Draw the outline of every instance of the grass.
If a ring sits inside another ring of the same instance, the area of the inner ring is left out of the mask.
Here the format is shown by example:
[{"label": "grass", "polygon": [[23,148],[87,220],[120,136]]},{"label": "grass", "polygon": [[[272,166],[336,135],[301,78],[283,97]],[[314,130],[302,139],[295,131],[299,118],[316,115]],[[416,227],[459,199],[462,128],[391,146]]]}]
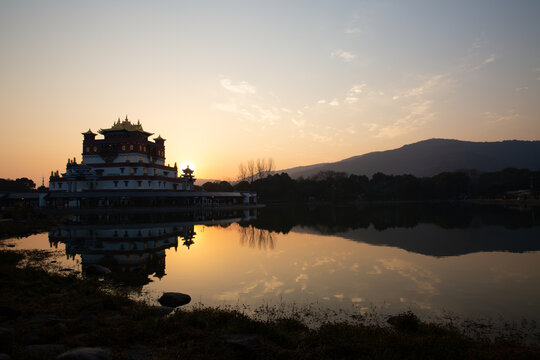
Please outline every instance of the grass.
[{"label": "grass", "polygon": [[13,359],[24,359],[24,348],[28,343],[29,334],[38,334],[39,342],[63,344],[67,349],[80,346],[99,346],[109,349],[115,358],[121,358],[122,352],[133,345],[141,345],[150,349],[154,359],[391,359],[540,359],[540,351],[538,347],[524,345],[514,339],[472,339],[453,326],[424,323],[411,312],[399,314],[392,319],[392,325],[378,325],[360,321],[353,323],[327,321],[317,328],[307,326],[298,312],[282,316],[274,310],[270,317],[249,317],[242,309],[194,306],[187,310],[179,309],[167,317],[155,308],[103,289],[103,284],[96,280],[84,280],[73,274],[63,275],[50,271],[47,251],[0,251],[0,307],[18,310],[20,315],[12,318],[2,315],[0,327],[10,329],[15,333],[14,340],[7,349]]}]

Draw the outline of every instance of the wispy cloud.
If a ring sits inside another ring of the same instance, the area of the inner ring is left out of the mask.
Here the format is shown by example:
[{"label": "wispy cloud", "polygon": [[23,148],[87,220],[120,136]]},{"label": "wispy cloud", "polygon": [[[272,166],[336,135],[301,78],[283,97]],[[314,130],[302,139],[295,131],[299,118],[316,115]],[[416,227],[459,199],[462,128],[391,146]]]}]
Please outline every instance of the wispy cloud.
[{"label": "wispy cloud", "polygon": [[489,122],[496,123],[512,121],[517,119],[521,117],[520,116],[515,110],[512,109],[507,111],[507,112],[503,114],[494,112],[484,112],[484,116],[487,120]]},{"label": "wispy cloud", "polygon": [[361,84],[357,84],[352,87],[347,94],[343,102],[346,104],[353,104],[359,101],[359,99],[358,95],[360,95],[363,91],[367,84],[363,83]]},{"label": "wispy cloud", "polygon": [[375,137],[382,138],[394,138],[409,133],[422,126],[428,121],[434,117],[435,113],[430,109],[433,102],[429,100],[427,100],[420,102],[414,102],[403,107],[407,114],[405,115],[389,125],[373,128],[377,132]]},{"label": "wispy cloud", "polygon": [[230,79],[226,78],[222,78],[220,81],[221,86],[225,89],[231,92],[239,94],[255,94],[256,92],[256,88],[252,85],[245,81],[234,82]]},{"label": "wispy cloud", "polygon": [[335,107],[340,105],[340,103],[338,99],[334,99],[328,103],[330,106],[334,106]]},{"label": "wispy cloud", "polygon": [[482,62],[482,65],[485,65],[491,63],[495,61],[495,54],[492,54]]},{"label": "wispy cloud", "polygon": [[463,70],[467,72],[468,71],[476,71],[495,61],[496,60],[496,56],[495,54],[491,54],[479,63],[476,64],[478,65],[473,65],[466,63],[463,66]]},{"label": "wispy cloud", "polygon": [[[540,67],[538,67],[534,69],[535,74],[536,73],[540,72]],[[540,76],[535,79],[539,81],[540,81]]]},{"label": "wispy cloud", "polygon": [[362,29],[359,27],[349,27],[343,32],[346,34],[357,34],[362,32]]},{"label": "wispy cloud", "polygon": [[336,57],[341,59],[346,62],[352,62],[356,57],[356,55],[354,53],[342,50],[343,49],[336,49],[338,50],[334,50],[331,54],[332,57]]},{"label": "wispy cloud", "polygon": [[445,74],[437,74],[429,78],[423,82],[420,86],[404,90],[399,92],[391,98],[394,100],[397,100],[403,98],[413,97],[417,97],[423,95],[428,91],[440,86],[446,81],[449,80],[449,74],[447,73]]}]

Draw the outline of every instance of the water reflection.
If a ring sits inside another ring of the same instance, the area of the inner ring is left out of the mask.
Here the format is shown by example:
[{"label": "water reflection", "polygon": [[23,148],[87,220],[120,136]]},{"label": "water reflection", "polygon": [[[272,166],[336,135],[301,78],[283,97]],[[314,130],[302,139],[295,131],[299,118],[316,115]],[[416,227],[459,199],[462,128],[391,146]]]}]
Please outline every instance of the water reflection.
[{"label": "water reflection", "polygon": [[416,203],[402,204],[374,204],[361,207],[311,207],[302,206],[281,208],[277,207],[262,209],[257,220],[253,221],[254,226],[276,232],[287,233],[291,231],[335,235],[351,240],[379,246],[392,246],[416,253],[433,256],[456,256],[475,252],[494,251],[523,252],[540,250],[540,243],[537,230],[540,225],[539,208],[520,209],[497,206],[483,206],[467,204],[431,203]]},{"label": "water reflection", "polygon": [[243,246],[256,247],[260,249],[267,250],[267,249],[271,250],[275,248],[275,241],[274,237],[273,232],[264,229],[260,229],[250,224],[239,227],[240,239],[240,244]]},{"label": "water reflection", "polygon": [[[363,207],[268,207],[256,212],[237,212],[229,211],[180,214],[155,213],[141,214],[88,214],[76,216],[72,223],[49,234],[51,245],[64,244],[66,253],[81,258],[83,270],[94,263],[112,269],[112,278],[118,283],[127,284],[151,299],[156,299],[165,291],[177,291],[191,295],[194,304],[201,302],[207,305],[242,304],[255,308],[263,304],[316,304],[322,308],[368,310],[374,307],[385,313],[394,313],[409,309],[428,315],[450,312],[473,318],[487,316],[518,320],[522,317],[540,321],[540,294],[537,290],[540,285],[540,223],[537,209],[517,209],[456,204],[418,204],[386,205],[377,204]],[[38,235],[21,240],[20,244],[38,239]]]},{"label": "water reflection", "polygon": [[[197,233],[194,228],[195,224],[226,225],[238,221],[249,221],[256,217],[253,209],[241,211],[199,212],[185,212],[173,214],[167,214],[151,212],[143,215],[126,213],[118,214],[108,214],[92,213],[74,216],[71,220],[69,225],[53,230],[49,234],[49,243],[57,249],[60,242],[64,244],[67,257],[73,259],[80,257],[83,273],[89,273],[88,269],[93,269],[94,265],[104,266],[111,271],[111,279],[120,284],[141,288],[152,280],[148,276],[160,279],[166,275],[165,264],[166,249],[178,250],[178,246],[182,246],[189,250],[195,243]],[[253,229],[253,234],[265,231]],[[261,241],[265,237],[258,235]]]}]

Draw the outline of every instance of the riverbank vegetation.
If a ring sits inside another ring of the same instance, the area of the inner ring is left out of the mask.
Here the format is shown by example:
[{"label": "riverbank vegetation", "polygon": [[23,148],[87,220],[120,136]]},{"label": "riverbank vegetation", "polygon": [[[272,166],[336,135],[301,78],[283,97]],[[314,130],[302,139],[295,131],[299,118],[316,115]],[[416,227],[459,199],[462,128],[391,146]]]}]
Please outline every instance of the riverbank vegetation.
[{"label": "riverbank vegetation", "polygon": [[46,214],[41,211],[30,204],[21,201],[4,208],[0,212],[0,239],[3,239],[11,237],[17,237],[28,236],[32,234],[47,231],[52,227],[61,224],[65,219],[65,217]]},{"label": "riverbank vegetation", "polygon": [[36,251],[0,251],[0,286],[2,293],[0,300],[0,339],[2,351],[9,354],[13,359],[40,359],[53,358],[60,352],[77,347],[99,347],[108,350],[114,358],[165,359],[191,358],[196,359],[333,359],[356,358],[379,359],[531,359],[540,357],[540,348],[520,344],[515,338],[471,339],[451,325],[439,325],[422,322],[412,313],[402,313],[390,319],[391,325],[375,325],[358,321],[353,324],[344,322],[327,322],[316,328],[309,328],[293,314],[274,317],[270,320],[255,320],[239,309],[225,309],[195,306],[187,310],[179,309],[168,315],[166,308],[149,306],[107,289],[106,283],[93,279],[85,280],[78,275],[58,268],[54,269],[48,252]]},{"label": "riverbank vegetation", "polygon": [[479,173],[475,171],[468,171],[446,172],[430,177],[416,177],[412,175],[388,175],[381,173],[374,174],[370,179],[364,175],[349,175],[345,173],[329,171],[323,172],[308,178],[293,179],[286,173],[267,175],[263,177],[251,176],[233,185],[224,181],[204,184],[203,189],[210,191],[256,191],[259,197],[259,201],[264,203],[279,202],[292,202],[328,201],[335,202],[368,201],[412,201],[441,200],[459,200],[475,198],[514,198],[519,199],[532,198],[539,199],[540,193],[540,171],[533,171],[525,169],[507,169],[496,172],[488,173]]}]

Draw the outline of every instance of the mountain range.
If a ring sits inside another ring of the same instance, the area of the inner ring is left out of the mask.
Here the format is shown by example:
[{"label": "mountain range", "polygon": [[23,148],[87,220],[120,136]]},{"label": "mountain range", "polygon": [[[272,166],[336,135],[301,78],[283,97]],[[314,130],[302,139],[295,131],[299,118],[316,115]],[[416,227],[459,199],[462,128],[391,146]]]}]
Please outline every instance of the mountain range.
[{"label": "mountain range", "polygon": [[498,142],[474,142],[449,139],[430,139],[406,145],[396,149],[369,153],[330,163],[322,163],[285,169],[277,172],[287,172],[292,178],[309,177],[323,171],[332,171],[371,176],[378,172],[390,175],[410,174],[419,177],[427,177],[436,175],[442,172],[474,169],[481,172],[488,172],[497,171],[507,168],[514,168],[536,170],[540,170],[540,141],[507,140]]}]

